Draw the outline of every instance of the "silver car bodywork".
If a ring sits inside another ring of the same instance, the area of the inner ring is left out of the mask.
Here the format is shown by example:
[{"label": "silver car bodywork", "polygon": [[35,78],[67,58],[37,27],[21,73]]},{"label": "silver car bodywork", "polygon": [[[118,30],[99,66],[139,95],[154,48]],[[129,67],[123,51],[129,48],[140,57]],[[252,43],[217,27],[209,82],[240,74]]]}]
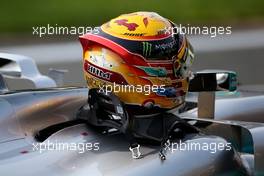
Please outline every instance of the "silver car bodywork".
[{"label": "silver car bodywork", "polygon": [[[85,124],[77,124],[60,130],[50,136],[43,143],[38,143],[35,138],[36,133],[40,130],[49,126],[63,122],[74,120],[79,109],[82,105],[86,104],[88,92],[87,88],[78,88],[70,87],[68,88],[58,88],[38,89],[22,91],[11,91],[5,90],[0,96],[0,175],[91,175],[95,176],[108,175],[178,175],[186,176],[199,175],[207,176],[212,175],[264,175],[264,146],[263,137],[264,127],[263,122],[264,108],[264,96],[260,93],[242,91],[238,93],[229,96],[225,95],[217,96],[215,108],[215,115],[214,119],[197,119],[197,108],[191,109],[182,113],[174,112],[178,115],[201,130],[201,134],[189,134],[180,140],[187,144],[194,142],[200,144],[208,143],[223,144],[232,143],[231,150],[217,150],[213,153],[209,151],[199,150],[181,150],[178,148],[173,151],[169,149],[166,161],[161,161],[158,156],[160,146],[146,144],[141,146],[141,151],[143,154],[143,158],[135,160],[131,156],[126,139],[123,134],[106,135],[98,133],[95,129]],[[92,144],[98,143],[100,149],[84,150],[46,150],[41,151],[38,147],[42,144],[59,143]],[[197,95],[189,96],[196,98]],[[180,141],[173,141],[177,143]]]}]

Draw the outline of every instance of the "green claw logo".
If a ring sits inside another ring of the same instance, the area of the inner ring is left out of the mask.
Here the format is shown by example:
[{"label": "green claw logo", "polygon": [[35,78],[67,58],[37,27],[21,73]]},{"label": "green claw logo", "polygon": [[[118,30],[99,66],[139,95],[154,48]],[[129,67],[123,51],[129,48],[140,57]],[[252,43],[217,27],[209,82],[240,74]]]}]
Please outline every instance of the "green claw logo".
[{"label": "green claw logo", "polygon": [[143,55],[146,56],[150,56],[152,48],[152,44],[151,44],[147,42],[143,42]]}]

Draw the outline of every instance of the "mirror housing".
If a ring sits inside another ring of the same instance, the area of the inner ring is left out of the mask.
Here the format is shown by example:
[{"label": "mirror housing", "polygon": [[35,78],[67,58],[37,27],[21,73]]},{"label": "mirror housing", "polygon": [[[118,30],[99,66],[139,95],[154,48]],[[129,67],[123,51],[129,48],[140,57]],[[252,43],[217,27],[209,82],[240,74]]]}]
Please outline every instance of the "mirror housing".
[{"label": "mirror housing", "polygon": [[218,70],[202,70],[204,71],[197,72],[193,74],[193,76],[190,81],[189,87],[189,91],[192,92],[199,92],[198,97],[198,118],[214,119],[215,109],[215,92],[218,91],[236,91],[237,89],[237,75],[236,73],[232,71]]},{"label": "mirror housing", "polygon": [[193,74],[193,78],[190,80],[189,89],[190,92],[206,92],[225,91],[236,91],[237,87],[237,75],[236,73],[232,71],[218,70],[202,70],[204,71],[200,71]]},{"label": "mirror housing", "polygon": [[42,75],[39,71],[36,65],[36,64],[32,58],[20,55],[10,54],[4,53],[0,53],[0,73],[3,77],[14,78],[25,79],[30,81],[34,84],[35,88],[46,88],[55,87],[57,86],[55,81],[51,78],[47,76]]}]

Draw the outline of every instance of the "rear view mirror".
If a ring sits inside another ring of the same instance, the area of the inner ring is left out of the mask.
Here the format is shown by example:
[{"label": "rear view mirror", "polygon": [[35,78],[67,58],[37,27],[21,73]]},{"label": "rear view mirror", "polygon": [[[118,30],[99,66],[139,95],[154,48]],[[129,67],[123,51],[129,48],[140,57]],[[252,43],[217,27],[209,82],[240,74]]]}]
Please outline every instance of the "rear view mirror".
[{"label": "rear view mirror", "polygon": [[13,77],[18,78],[21,76],[21,70],[16,62],[8,59],[6,58],[1,58],[0,61],[0,73],[5,76],[9,77]]},{"label": "rear view mirror", "polygon": [[[14,79],[17,78],[25,79],[30,81],[34,84],[35,88],[41,88],[56,87],[56,82],[52,79],[47,76],[42,75],[39,71],[33,59],[25,56],[17,55],[12,54],[0,53],[0,73],[3,77],[12,78]],[[4,81],[2,78],[2,82]]]},{"label": "rear view mirror", "polygon": [[212,119],[214,118],[215,108],[215,92],[218,91],[236,91],[237,87],[237,77],[236,73],[232,71],[218,70],[203,70],[205,71],[196,72],[191,80],[190,79],[189,90],[191,92],[199,92],[198,97],[198,118],[207,118]]},{"label": "rear view mirror", "polygon": [[237,88],[237,77],[236,73],[232,71],[218,70],[203,70],[205,71],[196,72],[191,80],[190,79],[189,90],[191,92],[202,92],[221,91],[235,91]]}]

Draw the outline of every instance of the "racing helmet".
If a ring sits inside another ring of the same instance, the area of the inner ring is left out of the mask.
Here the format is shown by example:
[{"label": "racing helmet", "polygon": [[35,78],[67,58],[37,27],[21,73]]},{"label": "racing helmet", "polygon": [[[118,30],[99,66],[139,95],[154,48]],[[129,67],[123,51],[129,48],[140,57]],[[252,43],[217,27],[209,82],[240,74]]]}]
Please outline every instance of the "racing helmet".
[{"label": "racing helmet", "polygon": [[185,35],[178,32],[177,27],[174,23],[154,12],[135,12],[121,15],[105,23],[95,30],[80,37],[80,41],[83,47],[83,70],[87,85],[90,90],[94,88],[108,92],[112,92],[126,105],[150,110],[157,109],[167,110],[178,107],[184,103],[185,98],[188,88],[190,73],[190,67],[192,64],[194,56],[192,47]]}]

